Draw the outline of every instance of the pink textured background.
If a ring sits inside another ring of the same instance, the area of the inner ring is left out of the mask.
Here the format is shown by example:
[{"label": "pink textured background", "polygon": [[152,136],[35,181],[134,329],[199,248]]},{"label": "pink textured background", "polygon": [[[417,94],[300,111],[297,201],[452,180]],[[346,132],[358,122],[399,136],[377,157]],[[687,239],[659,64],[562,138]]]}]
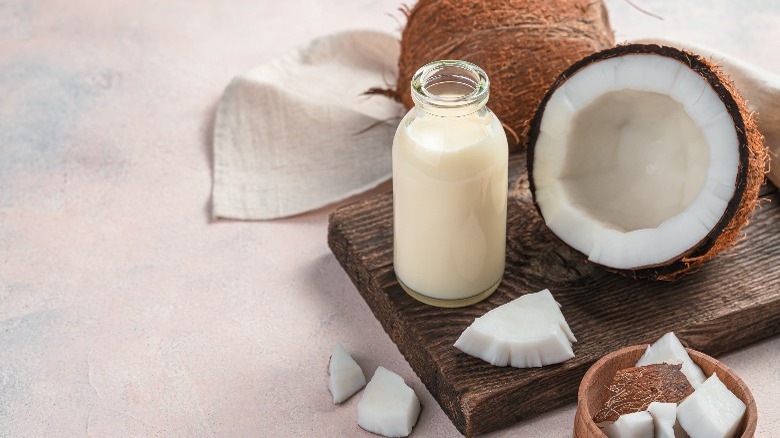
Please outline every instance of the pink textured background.
[{"label": "pink textured background", "polygon": [[[401,374],[417,392],[424,406],[415,436],[453,436],[456,431],[372,315],[328,249],[326,242],[327,209],[289,219],[267,222],[209,221],[211,130],[216,102],[231,77],[320,35],[354,27],[396,31],[396,0],[317,1],[189,0],[88,1],[12,0],[0,3],[0,437],[75,436],[372,436],[355,426],[357,397],[335,408],[325,387],[327,361],[334,340],[340,340],[370,375],[379,363]],[[694,0],[634,1],[666,18],[661,22],[631,9],[624,0],[607,2],[618,39],[647,35],[684,37],[737,55],[780,73],[780,5],[769,0],[698,2]],[[720,358],[739,373],[752,389],[759,406],[759,436],[780,436],[780,337],[775,337]],[[493,436],[570,436],[574,412],[572,405],[499,432]]]}]

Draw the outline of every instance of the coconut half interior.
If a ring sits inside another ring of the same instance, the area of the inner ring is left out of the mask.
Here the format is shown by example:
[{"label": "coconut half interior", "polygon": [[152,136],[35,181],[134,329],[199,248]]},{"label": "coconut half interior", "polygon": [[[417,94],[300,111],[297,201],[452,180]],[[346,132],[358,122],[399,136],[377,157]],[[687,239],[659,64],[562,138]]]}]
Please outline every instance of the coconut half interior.
[{"label": "coconut half interior", "polygon": [[678,258],[697,245],[719,222],[734,195],[739,163],[739,143],[734,123],[725,105],[707,81],[680,61],[657,54],[627,54],[590,63],[580,69],[553,92],[544,109],[534,150],[533,175],[536,202],[549,228],[569,245],[583,253],[593,262],[616,269],[635,269],[659,265]]}]

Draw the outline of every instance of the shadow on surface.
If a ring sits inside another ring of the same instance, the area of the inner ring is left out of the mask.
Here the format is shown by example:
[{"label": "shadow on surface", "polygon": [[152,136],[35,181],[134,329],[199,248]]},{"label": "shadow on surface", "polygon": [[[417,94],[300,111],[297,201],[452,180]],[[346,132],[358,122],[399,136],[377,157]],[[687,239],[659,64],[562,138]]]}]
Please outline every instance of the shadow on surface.
[{"label": "shadow on surface", "polygon": [[211,187],[213,187],[214,177],[214,162],[213,139],[216,114],[219,101],[217,100],[207,107],[202,120],[200,128],[201,134],[201,147],[208,164],[210,171],[210,190],[204,206],[204,212],[206,216],[207,222],[214,222],[215,220],[212,215],[212,194]]},{"label": "shadow on surface", "polygon": [[[313,259],[302,273],[305,282],[311,285],[310,299],[317,301],[319,309],[321,332],[330,334],[334,339],[322,339],[329,344],[328,348],[332,349],[332,343],[339,341],[363,368],[369,379],[378,365],[397,371],[409,366],[399,353],[397,348],[383,329],[378,321],[332,253],[328,252]],[[393,358],[388,362],[389,357]]]}]

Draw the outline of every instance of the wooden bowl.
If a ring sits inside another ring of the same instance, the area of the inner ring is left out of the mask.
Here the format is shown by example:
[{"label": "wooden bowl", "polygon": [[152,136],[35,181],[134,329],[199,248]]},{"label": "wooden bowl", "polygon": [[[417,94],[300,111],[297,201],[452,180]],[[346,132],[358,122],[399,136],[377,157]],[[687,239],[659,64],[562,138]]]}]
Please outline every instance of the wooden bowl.
[{"label": "wooden bowl", "polygon": [[[637,345],[618,350],[605,356],[591,366],[581,381],[578,394],[578,406],[574,423],[574,436],[578,438],[593,437],[606,437],[592,420],[596,412],[601,409],[608,395],[607,387],[612,382],[616,371],[634,366],[649,345]],[[746,411],[736,436],[744,438],[752,438],[755,433],[757,421],[757,409],[755,401],[747,385],[729,368],[715,359],[705,354],[690,349],[686,349],[692,360],[701,367],[707,378],[716,371],[719,378],[726,386],[732,392],[746,404]]]}]

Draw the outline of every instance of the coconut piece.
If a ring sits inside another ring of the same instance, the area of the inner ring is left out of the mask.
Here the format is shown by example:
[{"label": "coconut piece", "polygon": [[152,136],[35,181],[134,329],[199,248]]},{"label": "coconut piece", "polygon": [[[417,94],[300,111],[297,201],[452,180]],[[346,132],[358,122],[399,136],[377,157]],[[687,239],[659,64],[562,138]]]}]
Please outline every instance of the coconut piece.
[{"label": "coconut piece", "polygon": [[689,436],[682,427],[679,422],[680,421],[676,421],[673,427],[674,435],[675,438],[689,438]]},{"label": "coconut piece", "polygon": [[339,404],[346,400],[366,385],[366,380],[361,368],[337,341],[329,363],[329,374],[328,389],[332,395],[334,404]]},{"label": "coconut piece", "polygon": [[366,387],[358,404],[358,426],[370,432],[389,437],[404,437],[409,435],[417,421],[421,408],[419,400],[414,392],[404,381],[400,376],[379,365],[371,380]]},{"label": "coconut piece", "polygon": [[586,255],[591,262],[631,277],[670,280],[692,270],[733,244],[754,208],[767,164],[767,151],[746,103],[719,69],[696,55],[669,47],[647,44],[626,44],[581,59],[560,75],[540,104],[530,128],[528,150],[529,184],[535,202],[548,227],[564,242]]},{"label": "coconut piece", "polygon": [[594,417],[594,422],[599,423],[606,421],[616,421],[620,415],[646,410],[652,402],[676,403],[685,398],[694,391],[684,374],[682,373],[680,364],[673,365],[663,363],[629,368],[617,371],[608,389],[609,395],[602,408]]},{"label": "coconut piece", "polygon": [[713,374],[689,397],[680,404],[677,409],[677,417],[683,429],[693,438],[727,438],[735,435],[746,409],[746,405],[727,388],[720,380],[717,375]]},{"label": "coconut piece", "polygon": [[651,415],[653,419],[654,429],[654,438],[675,438],[675,433],[674,428],[676,420],[677,403],[669,403],[653,402],[648,406],[647,410]]},{"label": "coconut piece", "polygon": [[[480,65],[491,78],[490,106],[507,128],[511,150],[519,150],[521,145],[525,144],[524,131],[546,89],[558,73],[568,66],[570,61],[614,45],[614,39],[603,0],[571,0],[540,3],[534,0],[515,0],[510,4],[503,0],[418,0],[411,9],[401,8],[408,19],[401,38],[401,50],[396,90],[373,90],[373,92],[391,96],[400,101],[409,109],[413,106],[410,90],[411,78],[418,68],[435,59],[461,59]],[[533,59],[534,62],[518,64],[517,59]]]},{"label": "coconut piece", "polygon": [[604,427],[602,431],[608,438],[653,438],[654,429],[653,428],[653,418],[647,411],[641,411],[628,414],[621,415],[615,422]]},{"label": "coconut piece", "polygon": [[576,339],[567,324],[558,304],[548,289],[539,292],[525,295],[492,310],[475,320],[459,337],[454,346],[467,354],[484,360],[496,366],[504,366],[509,365],[520,368],[537,367],[558,363],[574,357],[572,344]]},{"label": "coconut piece", "polygon": [[682,371],[694,389],[707,379],[700,367],[694,363],[681,343],[673,332],[668,332],[647,348],[635,366],[640,366],[657,363],[682,364]]}]

